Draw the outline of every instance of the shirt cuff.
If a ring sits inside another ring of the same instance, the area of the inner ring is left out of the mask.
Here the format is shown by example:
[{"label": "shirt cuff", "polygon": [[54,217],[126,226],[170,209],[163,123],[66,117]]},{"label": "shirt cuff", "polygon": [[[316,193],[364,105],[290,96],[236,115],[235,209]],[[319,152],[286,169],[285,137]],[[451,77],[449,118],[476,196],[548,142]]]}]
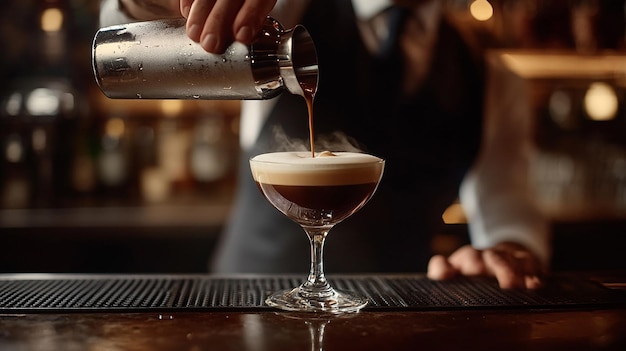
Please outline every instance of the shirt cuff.
[{"label": "shirt cuff", "polygon": [[478,249],[487,249],[503,242],[510,242],[520,244],[535,254],[545,268],[549,268],[551,259],[551,230],[549,222],[536,206],[531,199],[521,194],[517,197],[511,198],[502,195],[479,196],[480,191],[477,190],[477,179],[471,174],[464,180],[460,193],[461,203],[467,215],[469,231],[472,246]]}]

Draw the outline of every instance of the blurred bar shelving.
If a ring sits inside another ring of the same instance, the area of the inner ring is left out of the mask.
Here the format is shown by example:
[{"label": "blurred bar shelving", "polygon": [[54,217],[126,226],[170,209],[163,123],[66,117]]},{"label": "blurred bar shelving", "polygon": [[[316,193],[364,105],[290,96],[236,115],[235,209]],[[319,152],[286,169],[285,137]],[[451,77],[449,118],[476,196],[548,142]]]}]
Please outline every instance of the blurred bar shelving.
[{"label": "blurred bar shelving", "polygon": [[0,37],[3,49],[0,64],[0,236],[3,250],[0,260],[0,271],[205,271],[213,246],[230,208],[237,162],[239,102],[197,101],[162,101],[108,100],[96,86],[91,66],[91,42],[98,27],[99,0],[7,0],[2,3]]}]

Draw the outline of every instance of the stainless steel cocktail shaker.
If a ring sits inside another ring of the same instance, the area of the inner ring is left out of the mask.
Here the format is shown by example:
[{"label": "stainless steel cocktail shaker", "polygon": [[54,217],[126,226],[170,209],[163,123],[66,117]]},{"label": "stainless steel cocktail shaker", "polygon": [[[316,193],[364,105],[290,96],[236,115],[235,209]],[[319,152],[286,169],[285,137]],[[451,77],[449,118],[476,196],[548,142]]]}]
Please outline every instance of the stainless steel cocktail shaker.
[{"label": "stainless steel cocktail shaker", "polygon": [[315,46],[307,30],[299,25],[286,31],[276,20],[268,17],[260,34],[254,43],[249,46],[236,42],[229,46],[223,54],[211,54],[203,50],[201,46],[186,36],[184,19],[141,22],[114,26],[101,29],[95,35],[92,49],[94,74],[101,90],[110,98],[145,99],[226,99],[238,100],[269,99],[286,90],[294,94],[304,95],[304,89],[315,92],[317,88],[318,70]]}]

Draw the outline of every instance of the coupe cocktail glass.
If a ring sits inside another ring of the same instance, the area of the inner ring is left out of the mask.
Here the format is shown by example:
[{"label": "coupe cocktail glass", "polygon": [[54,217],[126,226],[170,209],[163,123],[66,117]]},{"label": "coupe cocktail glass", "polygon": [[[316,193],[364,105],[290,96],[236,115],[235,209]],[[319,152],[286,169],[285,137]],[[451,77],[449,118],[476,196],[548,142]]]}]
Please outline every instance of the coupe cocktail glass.
[{"label": "coupe cocktail glass", "polygon": [[345,152],[330,153],[324,152],[312,158],[310,152],[279,152],[259,155],[250,159],[250,166],[255,182],[264,196],[272,205],[289,218],[299,224],[307,234],[311,245],[311,266],[308,278],[303,284],[293,289],[276,292],[267,298],[266,303],[271,306],[290,311],[305,311],[339,313],[348,312],[356,312],[367,304],[366,298],[354,292],[337,291],[330,285],[324,274],[323,255],[324,242],[331,228],[363,207],[376,191],[384,170],[384,160],[368,154]]}]

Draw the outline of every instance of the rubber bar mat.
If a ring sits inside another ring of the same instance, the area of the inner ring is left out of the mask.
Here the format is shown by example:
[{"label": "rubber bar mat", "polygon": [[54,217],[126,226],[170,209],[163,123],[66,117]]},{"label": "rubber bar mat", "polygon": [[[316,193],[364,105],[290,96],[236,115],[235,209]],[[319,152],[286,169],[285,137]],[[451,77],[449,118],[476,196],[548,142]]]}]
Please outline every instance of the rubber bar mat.
[{"label": "rubber bar mat", "polygon": [[[73,275],[55,274],[49,275],[28,274],[0,275],[0,313],[50,312],[125,311],[238,309],[260,309],[269,308],[264,303],[265,298],[273,291],[295,287],[302,282],[303,276],[279,276],[219,277],[208,275]],[[483,308],[559,308],[626,304],[626,296],[623,291],[613,290],[591,281],[566,277],[553,278],[543,289],[536,291],[502,290],[493,279],[464,278],[447,281],[432,281],[420,275],[390,275],[386,276],[332,276],[328,279],[335,288],[360,292],[370,298],[366,310],[392,310],[396,309],[437,310]]]}]

